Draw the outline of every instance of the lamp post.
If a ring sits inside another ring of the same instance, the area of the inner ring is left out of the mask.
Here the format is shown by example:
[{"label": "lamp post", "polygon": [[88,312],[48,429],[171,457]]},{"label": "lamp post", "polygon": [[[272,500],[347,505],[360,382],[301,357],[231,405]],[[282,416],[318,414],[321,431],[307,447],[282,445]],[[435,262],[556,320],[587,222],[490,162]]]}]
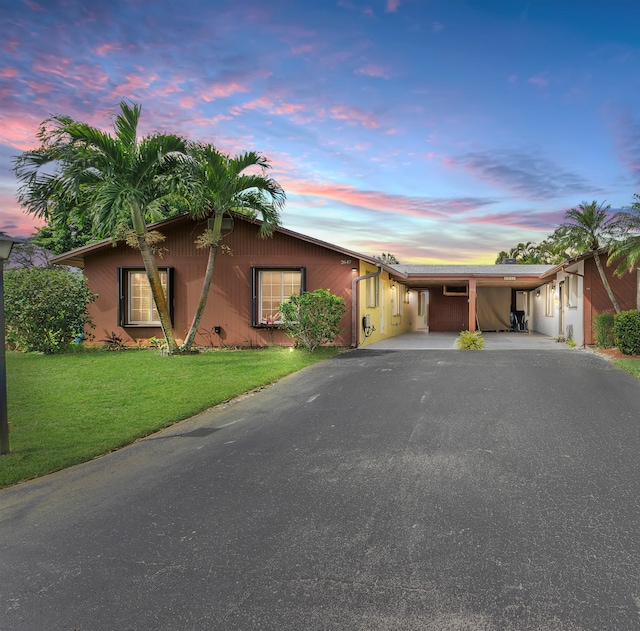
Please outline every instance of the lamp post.
[{"label": "lamp post", "polygon": [[8,236],[0,234],[0,456],[9,454],[10,449],[9,444],[9,430],[7,410],[6,365],[5,342],[4,292],[4,263],[8,259],[15,241]]}]

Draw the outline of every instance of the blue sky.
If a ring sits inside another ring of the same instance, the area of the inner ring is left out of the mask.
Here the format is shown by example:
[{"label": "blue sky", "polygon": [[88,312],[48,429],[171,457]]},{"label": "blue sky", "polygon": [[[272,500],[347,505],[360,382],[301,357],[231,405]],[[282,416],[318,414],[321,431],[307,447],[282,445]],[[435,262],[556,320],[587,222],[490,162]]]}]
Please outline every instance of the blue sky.
[{"label": "blue sky", "polygon": [[20,210],[15,200],[17,184],[11,172],[11,158],[34,145],[39,123],[52,114],[66,114],[109,130],[112,115],[122,98],[143,104],[143,132],[169,131],[212,143],[229,153],[255,149],[268,157],[289,198],[282,216],[285,227],[367,254],[394,253],[402,263],[493,263],[497,252],[523,241],[539,242],[556,228],[566,210],[585,200],[607,201],[615,210],[629,204],[640,187],[640,5],[636,0],[317,0],[185,0],[181,3],[158,0],[0,0],[0,230],[19,237],[30,234],[38,222]]}]

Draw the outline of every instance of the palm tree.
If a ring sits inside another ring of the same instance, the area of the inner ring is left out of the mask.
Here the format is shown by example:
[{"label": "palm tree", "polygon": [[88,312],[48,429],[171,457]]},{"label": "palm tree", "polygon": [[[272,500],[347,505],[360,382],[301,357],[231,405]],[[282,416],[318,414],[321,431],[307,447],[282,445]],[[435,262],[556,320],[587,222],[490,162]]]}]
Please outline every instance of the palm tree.
[{"label": "palm tree", "polygon": [[640,195],[634,193],[634,202],[628,207],[616,215],[622,227],[622,237],[618,240],[614,241],[610,249],[609,263],[619,260],[620,261],[615,271],[616,275],[621,276],[628,271],[632,271],[637,266],[640,261]]},{"label": "palm tree", "polygon": [[600,258],[601,250],[610,245],[613,238],[619,233],[621,226],[619,218],[608,214],[611,206],[593,201],[591,203],[583,202],[576,208],[570,209],[565,213],[564,220],[554,233],[553,238],[555,242],[573,255],[578,255],[589,252],[593,255],[595,263],[604,287],[608,294],[616,313],[620,313],[620,308],[607,279]]},{"label": "palm tree", "polygon": [[16,159],[14,170],[21,184],[18,198],[28,212],[47,219],[72,208],[79,216],[90,216],[97,236],[116,238],[121,235],[123,227],[132,228],[133,243],[139,248],[169,352],[174,354],[178,349],[172,327],[169,310],[153,249],[154,235],[147,230],[147,222],[166,217],[166,209],[176,184],[175,174],[187,158],[187,142],[179,136],[155,133],[139,140],[137,131],[141,110],[141,106],[123,101],[115,118],[113,136],[87,124],[65,116],[55,116],[43,123],[39,133],[41,147],[24,153]]},{"label": "palm tree", "polygon": [[[198,240],[198,245],[209,248],[208,259],[199,302],[191,325],[183,345],[183,350],[189,350],[193,343],[206,305],[222,234],[222,221],[225,215],[235,212],[254,218],[261,217],[260,237],[269,236],[280,223],[279,211],[284,204],[286,197],[283,189],[276,181],[266,176],[266,170],[271,167],[266,158],[255,152],[251,151],[232,157],[220,152],[212,144],[194,144],[191,149],[193,160],[191,171],[194,182],[195,197],[192,206],[196,210],[192,215],[200,217],[204,216],[208,218],[208,227]],[[252,167],[260,169],[259,173],[244,173]]]}]

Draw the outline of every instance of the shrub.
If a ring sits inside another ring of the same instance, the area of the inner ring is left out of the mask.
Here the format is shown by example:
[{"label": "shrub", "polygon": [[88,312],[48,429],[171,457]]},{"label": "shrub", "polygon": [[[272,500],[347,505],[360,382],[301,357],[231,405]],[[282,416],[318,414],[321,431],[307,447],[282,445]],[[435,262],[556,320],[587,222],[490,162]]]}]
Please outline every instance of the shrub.
[{"label": "shrub", "polygon": [[614,328],[615,342],[620,351],[627,355],[640,354],[640,311],[636,310],[628,310],[614,316]]},{"label": "shrub", "polygon": [[594,338],[595,345],[598,347],[611,347],[615,345],[614,330],[614,313],[600,313],[594,317],[593,323],[595,335]]},{"label": "shrub", "polygon": [[304,346],[311,353],[319,346],[332,342],[341,331],[340,321],[346,310],[344,299],[329,292],[329,290],[319,289],[312,292],[306,292],[300,295],[292,295],[289,301],[284,303],[279,307],[282,315],[282,327],[286,330],[288,335]]},{"label": "shrub", "polygon": [[52,354],[66,350],[72,341],[83,338],[85,325],[92,325],[87,309],[88,304],[96,298],[90,291],[83,275],[63,269],[39,268],[26,268],[7,271],[5,275],[5,310],[7,341],[8,345],[17,350],[42,352],[46,354]]},{"label": "shrub", "polygon": [[473,332],[466,330],[461,332],[456,340],[456,347],[461,350],[480,350],[485,348],[485,342],[481,331],[475,331]]}]

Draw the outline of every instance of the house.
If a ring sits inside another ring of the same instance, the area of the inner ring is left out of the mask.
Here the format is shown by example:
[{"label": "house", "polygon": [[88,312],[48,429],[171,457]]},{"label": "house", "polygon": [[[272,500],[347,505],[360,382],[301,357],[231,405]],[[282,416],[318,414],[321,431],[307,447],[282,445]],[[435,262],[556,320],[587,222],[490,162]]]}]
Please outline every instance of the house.
[{"label": "house", "polygon": [[[390,286],[391,269],[380,264],[375,259],[278,227],[271,238],[259,238],[260,223],[235,214],[223,227],[223,251],[218,255],[208,300],[195,343],[204,346],[249,346],[290,345],[294,343],[279,327],[279,305],[291,294],[320,288],[327,289],[346,300],[347,311],[341,321],[342,332],[334,343],[343,346],[356,345],[366,338],[359,321],[359,302],[351,297],[371,291],[371,286],[359,278],[375,271],[375,285],[383,291]],[[107,239],[55,257],[53,263],[83,268],[90,287],[99,297],[89,307],[98,340],[106,338],[113,332],[129,344],[163,336],[139,252],[120,241],[115,243]],[[164,234],[163,253],[158,265],[168,298],[176,338],[184,338],[198,302],[208,254],[207,249],[198,249],[194,242],[206,226],[206,222],[195,222],[184,215],[159,222],[150,227]],[[399,290],[387,308],[382,305],[376,319],[376,339],[410,330],[410,320],[403,308],[404,295]]]},{"label": "house", "polygon": [[[535,330],[552,337],[562,336],[573,339],[578,346],[594,344],[593,320],[595,316],[602,313],[614,313],[614,308],[600,277],[593,253],[587,253],[557,265],[542,275],[541,280],[545,282],[535,289],[532,310],[535,323]],[[640,268],[626,273],[620,277],[614,274],[615,266],[607,266],[607,256],[605,251],[601,251],[601,261],[608,281],[621,310],[640,309]]]},{"label": "house", "polygon": [[[196,341],[198,345],[264,346],[272,344],[285,345],[293,343],[278,327],[278,306],[293,292],[323,288],[346,299],[347,311],[342,322],[342,333],[334,342],[339,345],[361,347],[410,330],[459,331],[463,329],[506,330],[514,328],[509,315],[521,308],[528,314],[528,306],[521,303],[526,290],[540,283],[539,276],[551,266],[490,265],[480,266],[419,266],[385,265],[370,257],[282,228],[276,229],[272,238],[259,239],[259,223],[236,215],[232,226],[227,226],[223,242],[227,253],[218,256],[209,298]],[[104,240],[56,257],[54,263],[83,267],[91,289],[99,297],[90,307],[98,339],[106,339],[113,332],[131,344],[162,335],[139,253],[122,242]],[[184,216],[162,221],[152,227],[165,234],[164,253],[159,265],[168,295],[174,329],[178,338],[185,336],[196,306],[207,259],[207,250],[196,248],[194,241],[204,227]]]},{"label": "house", "polygon": [[[556,337],[570,326],[576,343],[590,343],[592,314],[607,309],[592,260],[587,256],[558,265],[387,265],[374,258],[279,227],[269,239],[258,237],[260,223],[237,214],[225,220],[223,236],[224,251],[218,255],[209,297],[195,343],[204,346],[247,346],[290,345],[294,342],[279,328],[279,305],[293,293],[323,288],[345,299],[347,309],[341,323],[342,332],[334,343],[341,346],[361,347],[409,331],[537,331]],[[99,298],[89,306],[98,340],[108,338],[112,332],[131,345],[162,334],[139,252],[122,242],[104,240],[55,257],[53,263],[82,267],[91,289]],[[208,253],[194,244],[206,225],[181,215],[152,225],[166,237],[159,266],[168,299],[176,338],[185,337],[198,301]],[[612,278],[612,283],[619,283],[622,308],[636,308],[637,280]]]}]

